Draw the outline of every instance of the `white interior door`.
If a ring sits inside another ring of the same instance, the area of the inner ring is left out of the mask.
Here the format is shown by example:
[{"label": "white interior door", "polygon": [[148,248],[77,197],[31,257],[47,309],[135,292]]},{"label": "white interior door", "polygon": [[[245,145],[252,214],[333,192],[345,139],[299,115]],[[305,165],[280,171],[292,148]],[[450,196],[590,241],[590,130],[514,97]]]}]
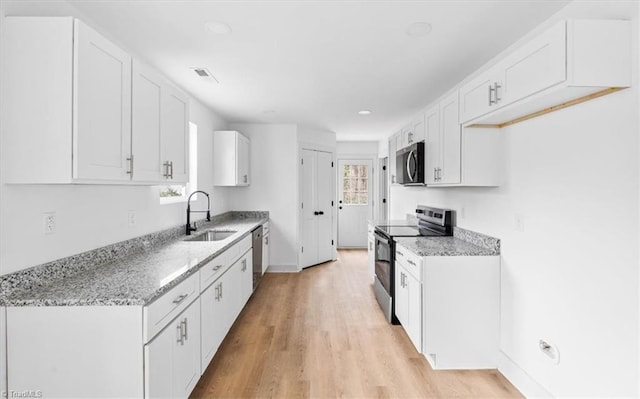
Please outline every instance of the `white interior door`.
[{"label": "white interior door", "polygon": [[338,246],[342,248],[357,247],[365,248],[367,244],[367,220],[372,218],[373,212],[372,195],[373,175],[372,160],[338,160],[338,188],[339,192],[338,199]]},{"label": "white interior door", "polygon": [[302,243],[300,257],[301,268],[328,261],[333,259],[333,240],[332,233],[333,217],[332,206],[334,181],[333,177],[332,154],[327,152],[303,149],[301,161],[301,233]]}]

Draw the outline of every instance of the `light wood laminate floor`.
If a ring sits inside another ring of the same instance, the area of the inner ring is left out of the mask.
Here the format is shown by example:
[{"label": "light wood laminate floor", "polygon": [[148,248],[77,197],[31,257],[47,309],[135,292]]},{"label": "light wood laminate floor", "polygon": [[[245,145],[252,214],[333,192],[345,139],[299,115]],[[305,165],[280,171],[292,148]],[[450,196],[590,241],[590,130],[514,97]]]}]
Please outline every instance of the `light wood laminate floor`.
[{"label": "light wood laminate floor", "polygon": [[325,398],[346,397],[469,398],[510,398],[523,396],[498,372],[493,370],[471,371],[433,371],[421,354],[417,353],[401,326],[387,324],[375,300],[366,264],[367,250],[339,250],[339,261],[325,263],[294,274],[265,274],[260,285],[233,326],[192,394],[191,398],[244,397],[320,397]]}]

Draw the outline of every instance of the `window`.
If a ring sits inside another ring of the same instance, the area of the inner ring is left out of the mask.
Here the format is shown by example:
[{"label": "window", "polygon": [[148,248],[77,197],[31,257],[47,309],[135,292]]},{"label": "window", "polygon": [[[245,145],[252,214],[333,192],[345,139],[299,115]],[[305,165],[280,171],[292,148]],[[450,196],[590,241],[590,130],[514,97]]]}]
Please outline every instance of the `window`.
[{"label": "window", "polygon": [[343,205],[368,205],[368,169],[366,165],[344,165],[343,174]]},{"label": "window", "polygon": [[[161,204],[180,202],[186,201],[189,194],[197,189],[197,125],[189,121],[189,181],[187,184],[177,185],[169,185],[161,186],[159,193]],[[197,195],[194,195],[193,199],[196,199]]]}]

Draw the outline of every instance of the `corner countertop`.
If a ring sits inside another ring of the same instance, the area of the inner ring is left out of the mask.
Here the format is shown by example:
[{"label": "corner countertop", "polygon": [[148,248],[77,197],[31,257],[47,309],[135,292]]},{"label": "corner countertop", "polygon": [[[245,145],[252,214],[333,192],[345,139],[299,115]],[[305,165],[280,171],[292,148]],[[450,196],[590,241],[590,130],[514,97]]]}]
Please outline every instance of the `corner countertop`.
[{"label": "corner countertop", "polygon": [[228,248],[242,239],[256,227],[268,221],[265,217],[233,218],[201,225],[198,230],[213,228],[238,231],[227,239],[212,242],[184,241],[184,235],[147,251],[135,254],[102,264],[47,285],[14,292],[7,296],[3,301],[5,306],[143,306],[150,303],[191,275],[197,272],[200,268]]},{"label": "corner countertop", "polygon": [[456,237],[451,236],[447,237],[401,237],[395,238],[396,242],[415,254],[422,257],[429,256],[498,256],[500,252],[495,249],[482,247]]}]

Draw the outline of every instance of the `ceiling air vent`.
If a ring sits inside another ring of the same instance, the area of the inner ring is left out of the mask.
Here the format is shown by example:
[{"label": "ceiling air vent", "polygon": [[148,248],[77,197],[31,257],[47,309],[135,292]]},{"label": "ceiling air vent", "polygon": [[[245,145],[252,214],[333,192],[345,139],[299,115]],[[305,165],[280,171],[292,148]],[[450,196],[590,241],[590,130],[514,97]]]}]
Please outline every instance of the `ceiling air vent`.
[{"label": "ceiling air vent", "polygon": [[200,77],[204,79],[211,79],[217,83],[219,83],[219,81],[212,75],[210,71],[205,68],[197,67],[192,67],[191,69]]}]

